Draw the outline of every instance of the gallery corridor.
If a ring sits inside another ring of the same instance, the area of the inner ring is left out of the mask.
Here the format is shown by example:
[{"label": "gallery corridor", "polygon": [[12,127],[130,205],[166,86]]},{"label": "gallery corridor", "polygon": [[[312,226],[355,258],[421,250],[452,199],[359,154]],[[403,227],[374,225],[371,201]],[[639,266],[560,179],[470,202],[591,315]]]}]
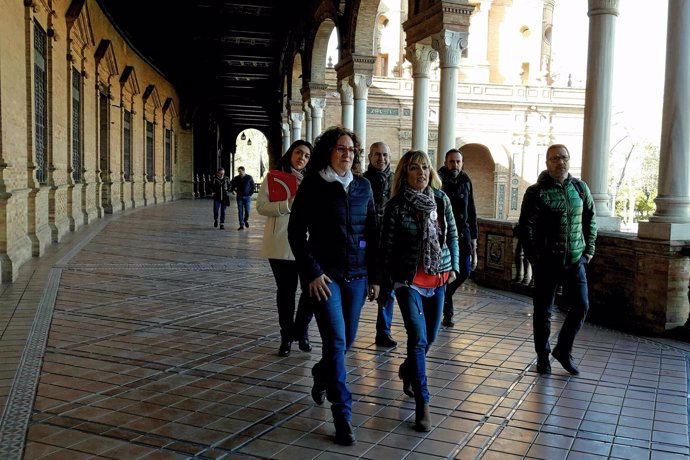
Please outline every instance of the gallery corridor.
[{"label": "gallery corridor", "polygon": [[574,357],[582,372],[573,378],[554,363],[551,377],[537,375],[531,335],[531,298],[484,289],[469,281],[456,295],[456,326],[442,330],[428,357],[433,429],[427,434],[412,430],[414,401],[404,395],[396,372],[405,352],[405,335],[399,312],[394,313],[393,334],[400,346],[389,350],[374,346],[376,304],[365,305],[357,340],[348,358],[349,383],[354,396],[356,446],[344,447],[333,444],[329,404],[315,406],[309,394],[312,382],[310,370],[322,351],[315,323],[311,323],[312,353],[303,353],[295,346],[289,358],[277,358],[279,339],[274,284],[268,263],[259,255],[263,219],[253,211],[248,230],[237,232],[233,206],[224,232],[213,228],[209,200],[183,200],[108,216],[69,236],[49,254],[25,264],[17,281],[0,287],[0,459],[130,459],[223,458],[332,459],[336,458],[397,459],[688,459],[688,435],[688,343],[633,336],[586,323],[576,342]]}]

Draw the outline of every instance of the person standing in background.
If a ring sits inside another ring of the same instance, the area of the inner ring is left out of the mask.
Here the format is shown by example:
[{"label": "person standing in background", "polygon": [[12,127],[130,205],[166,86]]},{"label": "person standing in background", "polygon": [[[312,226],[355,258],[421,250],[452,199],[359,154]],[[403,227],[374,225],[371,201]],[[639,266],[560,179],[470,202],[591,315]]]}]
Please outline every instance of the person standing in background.
[{"label": "person standing in background", "polygon": [[[377,228],[380,229],[385,203],[389,200],[393,174],[390,168],[390,150],[386,142],[374,142],[370,147],[368,168],[363,175],[370,182],[374,198]],[[394,307],[394,294],[389,282],[382,280],[381,290],[377,300],[378,308],[375,343],[380,346],[391,348],[397,346],[397,342],[393,338],[391,334],[391,325]]]},{"label": "person standing in background", "polygon": [[214,227],[219,227],[219,217],[220,219],[220,229],[223,231],[226,214],[226,209],[229,204],[229,196],[231,191],[231,187],[230,179],[225,174],[225,170],[221,166],[217,171],[211,182],[213,202]]},{"label": "person standing in background", "polygon": [[471,179],[463,169],[463,155],[459,149],[451,149],[446,153],[444,165],[438,171],[442,184],[442,189],[450,199],[457,228],[460,254],[460,271],[454,282],[450,283],[447,287],[442,325],[449,328],[454,326],[453,318],[454,314],[453,296],[456,291],[468,278],[476,263],[477,258],[476,253],[477,247],[478,229],[473,187]]},{"label": "person standing in background", "polygon": [[251,204],[251,197],[255,190],[255,184],[251,175],[246,174],[244,166],[240,166],[238,169],[238,175],[232,179],[232,191],[236,194],[236,198],[238,210],[239,227],[238,230],[242,230],[245,228],[249,228],[249,222],[248,222]]}]

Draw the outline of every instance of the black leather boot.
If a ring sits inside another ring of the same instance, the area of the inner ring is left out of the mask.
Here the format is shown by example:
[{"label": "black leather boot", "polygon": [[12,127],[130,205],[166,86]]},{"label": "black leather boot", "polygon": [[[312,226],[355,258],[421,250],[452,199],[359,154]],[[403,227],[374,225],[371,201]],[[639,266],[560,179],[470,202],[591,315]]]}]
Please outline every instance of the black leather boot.
[{"label": "black leather boot", "polygon": [[415,421],[414,430],[421,432],[426,432],[430,431],[431,427],[431,422],[429,408],[429,403],[417,403],[415,410]]},{"label": "black leather boot", "polygon": [[336,444],[348,446],[355,444],[356,441],[353,428],[350,422],[344,421],[335,421],[335,436],[334,441]]},{"label": "black leather boot", "polygon": [[290,355],[292,342],[289,340],[283,339],[282,338],[280,348],[279,346],[278,356],[283,357],[287,357]]}]

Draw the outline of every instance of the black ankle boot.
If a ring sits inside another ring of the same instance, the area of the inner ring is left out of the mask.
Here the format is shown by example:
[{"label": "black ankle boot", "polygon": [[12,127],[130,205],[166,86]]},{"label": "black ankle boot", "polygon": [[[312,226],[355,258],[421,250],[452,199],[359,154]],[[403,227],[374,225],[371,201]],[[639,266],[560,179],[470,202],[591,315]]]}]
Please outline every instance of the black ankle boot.
[{"label": "black ankle boot", "polygon": [[326,386],[323,380],[319,374],[318,364],[312,368],[313,385],[311,390],[311,394],[312,398],[317,405],[320,405],[324,403],[326,398]]},{"label": "black ankle boot", "polygon": [[429,408],[429,403],[417,403],[415,410],[415,421],[414,430],[421,432],[426,432],[430,431],[431,427],[431,422]]},{"label": "black ankle boot", "polygon": [[278,355],[280,357],[287,357],[290,355],[292,342],[288,340],[283,339],[279,348]]},{"label": "black ankle boot", "polygon": [[336,444],[348,446],[355,444],[356,441],[354,433],[353,428],[350,422],[344,421],[334,422],[335,426],[335,434],[334,441]]},{"label": "black ankle boot", "polygon": [[402,380],[403,386],[403,391],[406,395],[410,397],[414,397],[414,393],[411,382],[409,378],[406,373],[406,367],[404,361],[400,366],[398,376]]}]

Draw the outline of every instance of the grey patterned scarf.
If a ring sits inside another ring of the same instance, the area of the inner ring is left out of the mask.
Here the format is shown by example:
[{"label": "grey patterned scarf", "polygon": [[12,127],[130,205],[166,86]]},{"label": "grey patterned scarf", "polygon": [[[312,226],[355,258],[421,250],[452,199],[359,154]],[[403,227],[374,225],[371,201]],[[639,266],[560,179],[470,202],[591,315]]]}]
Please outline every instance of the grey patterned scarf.
[{"label": "grey patterned scarf", "polygon": [[423,232],[423,240],[422,242],[424,271],[428,274],[437,275],[439,271],[441,253],[441,249],[439,241],[439,236],[440,230],[438,224],[437,208],[433,193],[430,187],[421,192],[414,189],[406,185],[404,191],[404,197],[412,207],[416,211],[422,216]]}]

